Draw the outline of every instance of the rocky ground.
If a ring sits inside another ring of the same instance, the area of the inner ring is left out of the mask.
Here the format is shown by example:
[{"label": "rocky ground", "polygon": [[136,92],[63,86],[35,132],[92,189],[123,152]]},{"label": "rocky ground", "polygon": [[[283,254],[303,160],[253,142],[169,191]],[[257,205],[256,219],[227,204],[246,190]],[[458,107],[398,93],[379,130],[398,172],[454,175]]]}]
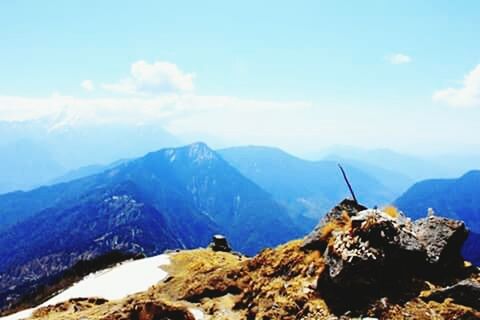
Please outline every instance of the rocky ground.
[{"label": "rocky ground", "polygon": [[169,277],[145,292],[130,296],[120,301],[108,301],[96,298],[78,299],[36,311],[33,319],[136,319],[140,320],[169,319],[344,319],[367,317],[385,319],[480,319],[480,277],[477,269],[461,258],[460,249],[468,234],[463,222],[446,219],[432,214],[423,219],[411,221],[392,207],[381,210],[367,209],[349,200],[345,200],[329,212],[310,235],[303,239],[293,241],[272,249],[266,249],[253,258],[242,257],[234,253],[203,249],[171,253],[171,264],[165,268],[169,273]]}]

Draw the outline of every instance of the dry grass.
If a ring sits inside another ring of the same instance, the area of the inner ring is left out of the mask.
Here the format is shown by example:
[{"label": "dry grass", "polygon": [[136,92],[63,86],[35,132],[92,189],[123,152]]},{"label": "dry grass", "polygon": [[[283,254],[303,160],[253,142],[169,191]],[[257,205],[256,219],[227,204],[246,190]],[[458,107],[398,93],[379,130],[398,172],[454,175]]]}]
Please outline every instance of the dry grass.
[{"label": "dry grass", "polygon": [[323,227],[321,231],[320,241],[327,244],[330,247],[334,245],[335,239],[335,232],[342,232],[347,231],[351,229],[351,223],[352,223],[350,215],[344,210],[341,215],[340,219],[333,219],[327,222]]},{"label": "dry grass", "polygon": [[381,210],[384,212],[388,215],[393,218],[397,218],[400,214],[399,210],[394,206],[393,205],[389,205],[385,207]]},{"label": "dry grass", "polygon": [[314,289],[317,277],[324,269],[323,259],[318,251],[314,251],[306,253],[300,250],[301,241],[293,241],[276,248],[264,250],[254,258],[246,263],[243,269],[249,279],[248,283],[236,307],[246,309],[247,317],[258,319],[296,319],[297,314],[303,313],[308,314],[305,309],[310,302],[310,308],[314,309],[312,304],[327,313],[324,302],[320,305],[316,305],[317,294]]},{"label": "dry grass", "polygon": [[[241,258],[232,254],[202,249],[192,250],[171,254],[171,265],[162,267],[170,273],[168,278],[145,292],[133,295],[119,301],[107,301],[95,299],[72,301],[49,308],[38,311],[35,319],[52,320],[89,319],[119,320],[128,319],[146,320],[161,319],[194,319],[188,309],[193,307],[203,310],[207,320],[276,319],[295,320],[332,319],[331,310],[315,289],[317,279],[324,270],[324,260],[317,250],[306,252],[300,249],[301,240],[295,240],[273,249],[266,249],[252,259]],[[447,299],[442,303],[426,302],[416,298],[402,305],[379,301],[375,304],[366,308],[364,315],[386,319],[441,319],[474,318],[480,316],[477,311],[454,303]],[[348,227],[348,219],[344,223],[340,223],[335,226],[341,228]]]},{"label": "dry grass", "polygon": [[170,275],[166,282],[158,284],[155,288],[156,292],[161,293],[170,299],[194,301],[203,295],[207,295],[207,292],[211,292],[218,291],[217,294],[224,292],[228,293],[229,290],[233,290],[236,285],[236,280],[224,276],[230,274],[234,274],[241,267],[241,262],[246,261],[246,258],[242,258],[232,254],[223,252],[217,252],[207,249],[199,249],[195,250],[185,251],[171,255],[171,264],[163,267]]},{"label": "dry grass", "polygon": [[306,252],[300,250],[301,240],[296,240],[280,246],[274,249],[266,249],[252,259],[239,258],[231,254],[204,250],[185,251],[172,255],[172,263],[167,270],[171,272],[172,278],[154,288],[155,295],[163,300],[178,299],[191,303],[205,310],[214,319],[296,319],[297,314],[304,312],[306,316],[311,313],[319,314],[319,309],[325,314],[329,313],[323,300],[318,299],[314,286],[317,278],[324,268],[323,259],[318,251]]}]

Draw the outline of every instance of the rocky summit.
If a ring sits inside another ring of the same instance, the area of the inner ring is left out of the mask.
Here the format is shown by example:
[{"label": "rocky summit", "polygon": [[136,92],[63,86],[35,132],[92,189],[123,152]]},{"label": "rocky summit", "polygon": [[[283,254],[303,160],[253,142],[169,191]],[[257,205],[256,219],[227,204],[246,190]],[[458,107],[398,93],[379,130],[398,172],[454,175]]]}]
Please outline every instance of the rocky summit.
[{"label": "rocky summit", "polygon": [[[439,217],[432,214],[416,221],[412,221],[394,208],[390,207],[383,211],[375,209],[364,209],[350,200],[344,200],[328,214],[302,244],[303,250],[318,250],[322,252],[325,263],[325,270],[319,278],[317,286],[327,300],[331,301],[342,310],[366,303],[370,300],[387,296],[400,297],[412,290],[415,296],[416,286],[421,285],[420,279],[440,282],[465,275],[464,261],[460,253],[462,246],[468,235],[464,222]],[[334,302],[340,296],[344,297],[341,303]]]},{"label": "rocky summit", "polygon": [[171,264],[161,267],[169,274],[166,278],[146,291],[116,301],[75,299],[58,305],[41,308],[35,311],[32,319],[194,319],[301,319],[305,320],[332,319],[474,319],[480,318],[480,271],[463,259],[460,253],[468,232],[463,222],[444,218],[432,213],[414,222],[393,207],[369,209],[347,198],[328,212],[313,231],[303,239],[295,240],[274,248],[266,248],[254,257],[248,258],[229,250],[218,250],[215,241],[224,245],[228,241],[222,236],[216,236],[210,248],[173,252],[169,254]]}]

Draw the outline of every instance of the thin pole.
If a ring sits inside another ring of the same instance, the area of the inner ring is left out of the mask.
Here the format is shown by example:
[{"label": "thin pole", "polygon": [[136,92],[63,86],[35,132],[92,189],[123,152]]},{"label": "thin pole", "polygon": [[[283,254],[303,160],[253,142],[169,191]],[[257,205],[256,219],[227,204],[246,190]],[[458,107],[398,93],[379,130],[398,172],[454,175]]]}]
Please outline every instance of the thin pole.
[{"label": "thin pole", "polygon": [[342,173],[344,179],[349,189],[355,203],[358,204],[358,202],[351,185],[343,168],[339,163],[338,166],[340,169]]}]

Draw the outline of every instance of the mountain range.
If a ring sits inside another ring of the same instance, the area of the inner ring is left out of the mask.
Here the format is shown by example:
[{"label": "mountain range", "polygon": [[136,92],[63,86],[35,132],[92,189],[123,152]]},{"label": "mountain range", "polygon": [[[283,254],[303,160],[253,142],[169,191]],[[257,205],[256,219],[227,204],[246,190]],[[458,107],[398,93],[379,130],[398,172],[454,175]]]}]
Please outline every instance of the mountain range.
[{"label": "mountain range", "polygon": [[[0,195],[0,306],[56,277],[79,261],[95,258],[114,250],[150,256],[171,249],[205,246],[213,234],[221,233],[227,236],[234,249],[249,255],[302,235],[313,227],[328,210],[349,194],[337,164],[341,161],[360,202],[370,207],[391,203],[411,179],[399,172],[375,164],[332,155],[323,160],[313,161],[301,159],[275,148],[255,146],[237,147],[214,151],[203,143],[195,143],[184,147],[162,149],[141,157],[115,161],[107,165],[92,165],[66,172],[51,156],[41,156],[48,164],[33,161],[31,166],[19,163],[39,177],[38,183],[46,185],[30,191],[17,191]],[[448,217],[463,220],[472,231],[464,247],[464,256],[476,264],[480,264],[478,241],[480,237],[479,210],[480,171],[471,171],[460,178],[427,180],[416,183],[393,203],[414,219],[424,217],[429,207]],[[40,155],[43,151],[25,142],[23,151],[33,150]],[[54,178],[47,179],[56,171],[64,172]],[[17,164],[12,160],[10,166]]]},{"label": "mountain range", "polygon": [[[406,178],[410,180],[410,184],[422,180],[436,178],[454,178],[470,170],[476,169],[480,169],[480,153],[473,151],[469,152],[441,154],[421,155],[411,155],[398,152],[383,148],[375,149],[365,149],[349,146],[333,146],[322,151],[309,155],[308,159],[342,159],[350,162],[355,163],[359,166],[362,164],[372,165],[377,168],[381,168],[402,176],[402,181]],[[395,184],[399,181],[391,181],[387,184]]]},{"label": "mountain range", "polygon": [[69,114],[61,114],[51,118],[20,122],[0,121],[0,159],[0,194],[20,190],[29,190],[51,182],[70,171],[84,166],[111,163],[124,158],[133,158],[141,156],[148,152],[169,146],[180,146],[179,140],[157,125],[141,124],[134,126],[107,123],[89,124],[76,123]]},{"label": "mountain range", "polygon": [[[310,230],[317,222],[319,218],[337,202],[350,194],[338,168],[337,162],[344,164],[350,179],[354,185],[360,199],[370,206],[388,204],[400,194],[406,186],[402,175],[367,164],[352,164],[346,161],[310,161],[301,159],[276,148],[257,146],[247,146],[222,149],[217,151],[226,161],[246,177],[274,196],[275,200],[287,208],[298,227],[305,231]],[[70,171],[55,179],[51,183],[66,182],[102,172],[129,160],[120,160],[108,165],[91,165]],[[398,181],[403,184],[401,189],[389,188]]]},{"label": "mountain range", "polygon": [[212,235],[219,232],[226,235],[235,249],[247,254],[253,254],[262,249],[302,235],[284,208],[275,201],[270,194],[243,176],[220,156],[203,143],[197,143],[185,147],[165,149],[150,153],[143,157],[123,163],[94,175],[59,184],[39,188],[29,192],[15,192],[0,196],[0,295],[7,299],[12,288],[20,286],[37,285],[42,278],[55,276],[82,259],[92,258],[113,250],[141,253],[148,255],[160,253],[167,249],[190,248],[207,245]]},{"label": "mountain range", "polygon": [[0,144],[0,154],[1,158],[0,165],[0,194],[10,191],[27,189],[45,184],[51,179],[64,171],[64,167],[56,161],[50,151],[42,145],[29,140],[19,140],[4,144]]},{"label": "mountain range", "polygon": [[391,168],[385,168],[385,163],[381,164],[374,164],[360,160],[348,158],[333,154],[331,154],[323,158],[323,160],[332,161],[360,169],[367,174],[374,177],[397,197],[405,192],[417,180],[397,171]]},{"label": "mountain range", "polygon": [[[337,161],[310,161],[301,159],[275,148],[255,146],[247,146],[224,149],[219,151],[220,155],[245,176],[272,194],[277,201],[287,207],[294,218],[305,226],[306,230],[311,229],[326,212],[341,200],[350,195],[346,184],[339,169]],[[385,186],[374,176],[367,173],[356,167],[346,164],[344,166],[350,181],[361,202],[373,207],[390,203],[399,194]]]}]

